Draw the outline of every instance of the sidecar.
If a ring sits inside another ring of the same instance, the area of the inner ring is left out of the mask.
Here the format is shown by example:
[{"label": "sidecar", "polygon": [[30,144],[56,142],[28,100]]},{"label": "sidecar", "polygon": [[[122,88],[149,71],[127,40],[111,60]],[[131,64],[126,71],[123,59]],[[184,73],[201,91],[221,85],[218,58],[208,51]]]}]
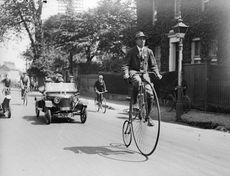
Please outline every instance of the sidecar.
[{"label": "sidecar", "polygon": [[80,115],[80,119],[81,123],[85,123],[87,118],[87,103],[84,102],[79,99],[79,93],[74,83],[46,83],[45,87],[45,91],[43,93],[43,97],[35,97],[35,108],[36,116],[39,117],[41,111],[42,112],[46,115],[45,116],[46,124],[50,124],[54,118],[73,118]]}]

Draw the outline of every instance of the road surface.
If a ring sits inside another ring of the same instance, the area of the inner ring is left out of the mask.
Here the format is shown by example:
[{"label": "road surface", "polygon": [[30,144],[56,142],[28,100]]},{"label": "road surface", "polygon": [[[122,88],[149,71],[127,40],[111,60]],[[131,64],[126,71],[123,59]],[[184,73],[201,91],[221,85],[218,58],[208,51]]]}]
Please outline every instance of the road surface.
[{"label": "road surface", "polygon": [[49,125],[46,125],[42,112],[39,118],[35,118],[34,103],[34,97],[29,97],[29,106],[22,105],[18,91],[14,91],[11,103],[12,107],[12,119],[0,118],[0,176],[124,176],[156,176],[160,175],[167,176],[230,176],[230,133],[226,133],[213,130],[207,130],[170,123],[162,123],[160,139],[158,146],[155,152],[148,158],[141,155],[133,143],[129,148],[125,147],[122,142],[121,130],[123,122],[128,117],[124,110],[127,106],[114,104],[110,104],[115,110],[108,110],[105,114],[97,112],[92,100],[88,100],[88,118],[85,124],[81,124],[78,116],[72,123],[65,120],[57,120]]}]

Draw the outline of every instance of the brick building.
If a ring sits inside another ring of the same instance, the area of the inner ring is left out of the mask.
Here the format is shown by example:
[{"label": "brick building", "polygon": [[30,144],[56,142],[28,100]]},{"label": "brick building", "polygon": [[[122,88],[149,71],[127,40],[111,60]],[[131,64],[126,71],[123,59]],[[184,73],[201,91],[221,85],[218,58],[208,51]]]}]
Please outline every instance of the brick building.
[{"label": "brick building", "polygon": [[183,70],[185,78],[189,84],[189,95],[193,101],[193,105],[205,109],[212,107],[228,109],[230,108],[230,93],[227,91],[230,87],[229,78],[230,80],[230,52],[230,1],[226,0],[137,0],[138,28],[146,33],[149,37],[147,43],[151,49],[153,49],[159,65],[162,71],[177,71],[178,57],[178,41],[175,34],[172,29],[176,23],[179,16],[182,16],[183,22],[190,27],[189,28],[184,40],[183,51]]}]

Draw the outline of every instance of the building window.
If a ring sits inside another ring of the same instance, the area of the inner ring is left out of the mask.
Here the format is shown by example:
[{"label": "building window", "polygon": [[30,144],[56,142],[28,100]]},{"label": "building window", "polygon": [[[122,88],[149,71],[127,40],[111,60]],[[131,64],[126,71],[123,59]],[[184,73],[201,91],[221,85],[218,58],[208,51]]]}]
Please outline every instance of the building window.
[{"label": "building window", "polygon": [[202,11],[203,11],[207,10],[210,2],[210,0],[202,0]]},{"label": "building window", "polygon": [[179,19],[177,18],[181,17],[181,0],[174,0],[174,15],[175,19]]},{"label": "building window", "polygon": [[195,46],[194,53],[195,58],[196,57],[200,57],[200,41],[194,41],[194,48]]},{"label": "building window", "polygon": [[201,59],[200,54],[201,47],[200,38],[195,38],[192,40],[191,51],[191,60],[192,64],[196,63],[200,63]]},{"label": "building window", "polygon": [[161,47],[160,46],[156,46],[154,49],[154,53],[157,64],[159,69],[161,68]]},{"label": "building window", "polygon": [[217,58],[218,46],[218,41],[216,40],[211,40],[210,42],[209,49],[209,53],[208,54],[211,59],[212,62],[217,62]]}]

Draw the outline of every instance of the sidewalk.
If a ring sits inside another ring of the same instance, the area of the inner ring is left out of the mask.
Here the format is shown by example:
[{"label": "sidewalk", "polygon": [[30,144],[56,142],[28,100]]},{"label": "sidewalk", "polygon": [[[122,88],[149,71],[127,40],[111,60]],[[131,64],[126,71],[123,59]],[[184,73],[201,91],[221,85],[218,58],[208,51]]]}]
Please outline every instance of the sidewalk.
[{"label": "sidewalk", "polygon": [[[165,122],[176,123],[178,123],[208,129],[214,129],[222,131],[226,131],[230,132],[230,114],[218,113],[200,111],[200,110],[193,109],[187,113],[183,114],[181,118],[182,118],[182,122],[177,122],[176,119],[176,114],[175,110],[170,112],[167,112],[165,107],[161,107],[161,120]],[[129,101],[124,99],[122,100],[108,100],[107,98],[107,103],[110,109],[118,110],[122,111],[127,112],[128,110]],[[94,101],[92,100],[95,98],[84,95],[80,97],[90,101]],[[38,92],[30,92],[30,96],[37,96],[42,95]]]},{"label": "sidewalk", "polygon": [[[181,122],[177,122],[176,119],[176,111],[167,112],[165,107],[161,107],[161,120],[165,122],[175,123],[178,123],[208,129],[214,129],[222,131],[226,131],[230,132],[230,114],[219,113],[207,112],[194,109],[192,109],[189,112],[182,115],[182,120]],[[107,98],[107,103],[111,109],[126,111],[128,110],[128,106],[129,102],[128,100],[108,100]],[[85,98],[89,100],[94,98],[86,96],[85,96],[81,97]]]}]

